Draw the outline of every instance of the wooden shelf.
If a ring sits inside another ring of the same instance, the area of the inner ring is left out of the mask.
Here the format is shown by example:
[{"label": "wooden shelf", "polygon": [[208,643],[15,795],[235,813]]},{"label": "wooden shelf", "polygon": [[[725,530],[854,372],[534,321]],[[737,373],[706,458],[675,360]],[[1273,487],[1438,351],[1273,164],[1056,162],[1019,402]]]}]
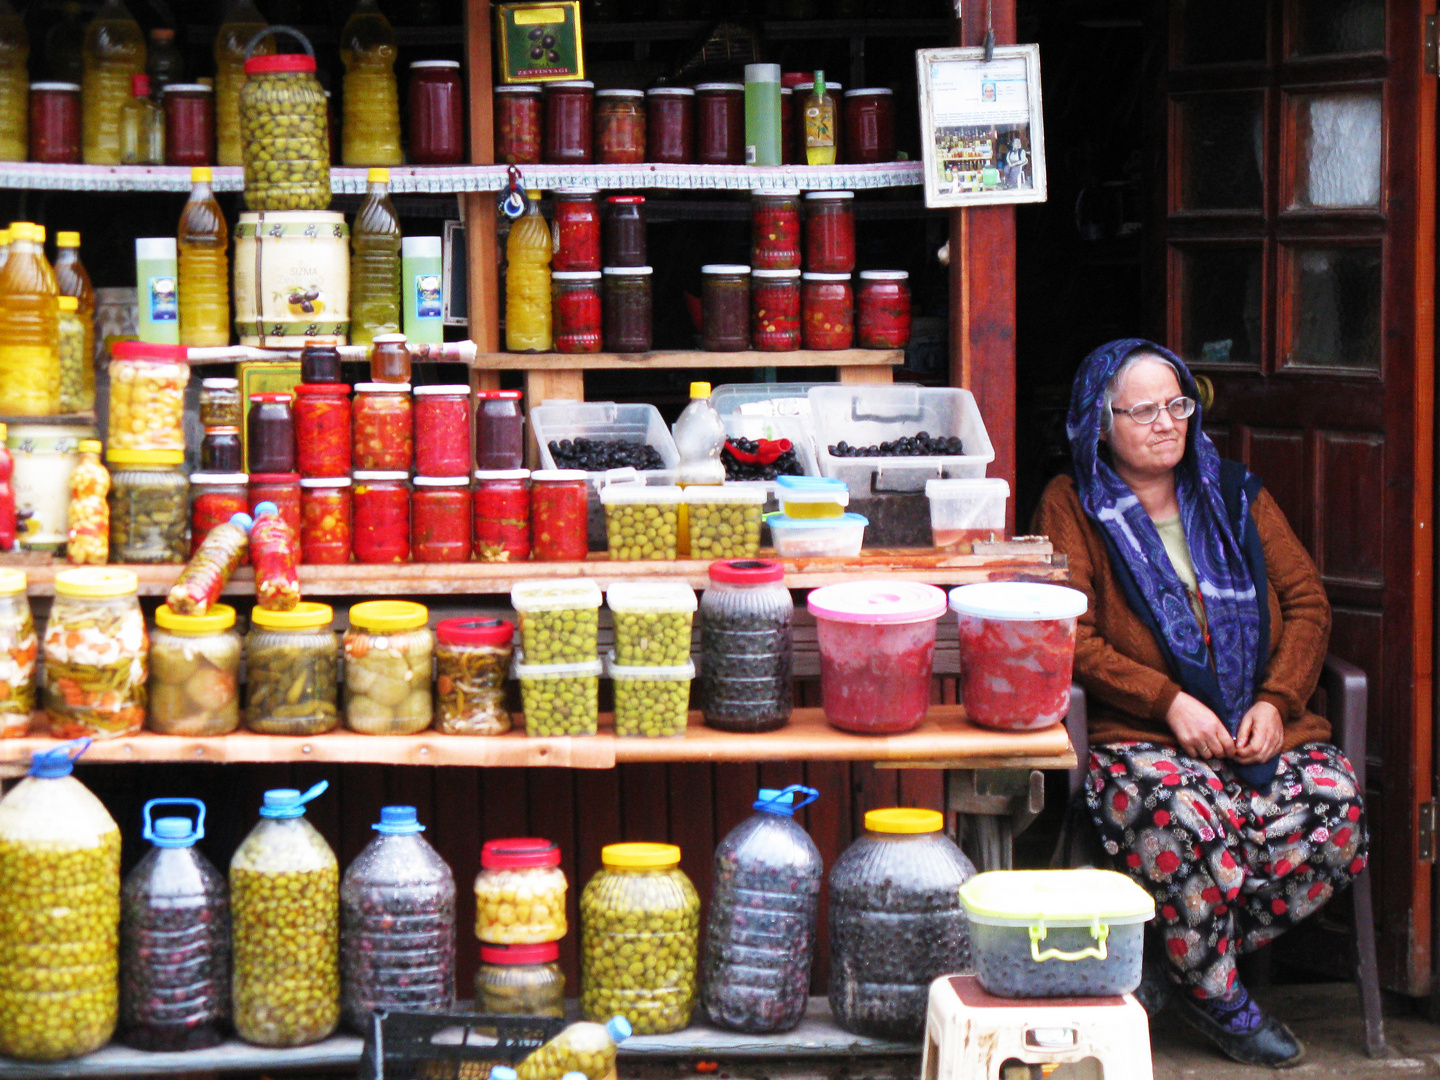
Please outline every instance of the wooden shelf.
[{"label": "wooden shelf", "polygon": [[890,368],[904,363],[904,351],[897,349],[849,349],[845,350],[817,350],[718,352],[686,350],[660,350],[643,353],[601,353],[585,354],[501,352],[476,354],[471,366],[482,369],[541,371],[615,369],[661,369],[791,367]]}]

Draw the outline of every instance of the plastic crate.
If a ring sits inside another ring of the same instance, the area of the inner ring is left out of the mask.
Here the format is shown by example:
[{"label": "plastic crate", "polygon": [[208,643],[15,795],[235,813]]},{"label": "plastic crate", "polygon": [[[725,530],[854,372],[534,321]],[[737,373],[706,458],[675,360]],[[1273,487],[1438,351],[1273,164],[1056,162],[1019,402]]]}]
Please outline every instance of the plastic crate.
[{"label": "plastic crate", "polygon": [[[609,402],[547,401],[530,409],[529,418],[538,446],[542,469],[558,468],[549,449],[549,442],[580,437],[596,439],[615,439],[631,443],[650,445],[657,450],[664,464],[663,470],[641,470],[640,474],[648,484],[673,484],[679,457],[670,429],[655,406],[648,404],[620,404]],[[591,471],[586,474],[596,488],[604,471]]]},{"label": "plastic crate", "polygon": [[[728,436],[754,439],[789,439],[793,444],[804,475],[820,476],[815,447],[815,432],[810,417],[808,391],[813,387],[826,384],[798,382],[794,383],[746,383],[721,385],[712,392],[711,401],[724,424]],[[774,481],[742,481],[761,484],[773,495]]]},{"label": "plastic crate", "polygon": [[359,1080],[484,1080],[494,1064],[514,1065],[562,1031],[567,1023],[562,1018],[522,1016],[382,1011],[374,1012],[357,1073]]}]

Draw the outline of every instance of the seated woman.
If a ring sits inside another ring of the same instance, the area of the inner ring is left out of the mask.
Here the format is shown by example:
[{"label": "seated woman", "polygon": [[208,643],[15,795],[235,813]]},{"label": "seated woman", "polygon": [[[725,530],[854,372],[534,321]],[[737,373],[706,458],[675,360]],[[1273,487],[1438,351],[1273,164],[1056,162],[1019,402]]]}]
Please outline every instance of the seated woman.
[{"label": "seated woman", "polygon": [[1318,909],[1366,865],[1365,813],[1351,765],[1327,740],[1330,725],[1306,708],[1325,657],[1331,614],[1318,571],[1261,482],[1237,463],[1222,460],[1201,428],[1195,381],[1178,357],[1151,342],[1128,338],[1108,344],[1087,357],[1075,379],[1067,423],[1075,470],[1050,482],[1036,515],[1035,528],[1068,557],[1072,585],[1086,593],[1090,609],[1080,618],[1074,675],[1089,696],[1088,806],[1106,853],[1155,897],[1159,935],[1185,1018],[1237,1062],[1275,1067],[1302,1061],[1304,1048],[1283,1023],[1262,1013],[1236,977],[1235,956],[1263,946]]}]

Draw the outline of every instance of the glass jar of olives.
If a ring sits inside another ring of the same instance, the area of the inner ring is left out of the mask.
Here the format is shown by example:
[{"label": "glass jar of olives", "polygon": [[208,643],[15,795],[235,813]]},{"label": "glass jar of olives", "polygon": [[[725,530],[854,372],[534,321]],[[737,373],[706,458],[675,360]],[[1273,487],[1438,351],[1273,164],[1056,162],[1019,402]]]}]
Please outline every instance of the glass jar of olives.
[{"label": "glass jar of olives", "polygon": [[237,729],[240,722],[240,667],[242,643],[234,628],[237,612],[227,604],[211,604],[204,615],[180,615],[164,603],[156,610],[155,630],[150,639],[148,697],[148,728],[160,734],[196,737],[225,735]]},{"label": "glass jar of olives", "polygon": [[183,470],[184,451],[110,449],[106,459],[111,468],[111,486],[108,498],[110,513],[110,557],[120,563],[183,563],[189,555],[188,530],[188,478]]},{"label": "glass jar of olives", "polygon": [[345,666],[345,726],[351,730],[372,735],[410,735],[429,727],[432,719],[432,678],[434,638],[427,626],[428,611],[424,605],[408,601],[378,600],[355,604],[349,611],[350,626],[343,639]]},{"label": "glass jar of olives", "polygon": [[290,611],[276,611],[256,607],[251,614],[251,627],[246,639],[246,693],[245,728],[261,734],[314,735],[333,730],[339,723],[338,697],[339,641],[329,627],[334,615],[330,605],[303,601]]},{"label": "glass jar of olives", "polygon": [[530,944],[560,941],[568,931],[566,912],[567,881],[561,867],[561,853],[557,844],[541,838],[512,838],[488,841],[482,846],[481,869],[474,882],[476,906],[476,936],[482,943],[507,945]]},{"label": "glass jar of olives", "polygon": [[701,650],[700,702],[706,724],[723,731],[754,732],[774,730],[787,724],[792,706],[793,603],[780,562],[765,560],[737,560],[711,563],[708,586],[699,603]]},{"label": "glass jar of olives", "polygon": [[563,1017],[565,979],[559,964],[559,946],[556,941],[541,944],[497,945],[482,945],[475,980],[475,1008],[478,1013],[487,1014]]},{"label": "glass jar of olives", "polygon": [[245,203],[250,211],[326,210],[331,200],[329,136],[326,97],[317,80],[315,60],[308,41],[300,37],[307,54],[282,54],[251,56],[245,60],[245,78],[240,95],[240,127],[245,178]]},{"label": "glass jar of olives", "polygon": [[596,1022],[618,1014],[627,1018],[636,1034],[662,1034],[687,1027],[697,999],[697,965],[700,901],[692,882],[679,867],[681,850],[670,844],[628,843],[608,845],[602,849],[602,867],[588,882],[581,895],[581,1011],[585,1019]]}]

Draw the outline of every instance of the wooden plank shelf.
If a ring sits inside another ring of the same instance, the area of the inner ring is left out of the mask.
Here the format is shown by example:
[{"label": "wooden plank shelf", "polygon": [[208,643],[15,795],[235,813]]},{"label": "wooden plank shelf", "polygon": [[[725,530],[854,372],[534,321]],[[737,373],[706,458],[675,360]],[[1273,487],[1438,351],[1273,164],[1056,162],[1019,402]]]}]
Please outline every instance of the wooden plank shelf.
[{"label": "wooden plank shelf", "polygon": [[790,367],[835,367],[843,369],[887,369],[904,363],[904,351],[883,349],[847,349],[843,350],[816,350],[716,352],[688,350],[660,350],[643,353],[599,353],[585,354],[501,352],[476,354],[471,365],[477,369],[539,371],[725,368]]}]

